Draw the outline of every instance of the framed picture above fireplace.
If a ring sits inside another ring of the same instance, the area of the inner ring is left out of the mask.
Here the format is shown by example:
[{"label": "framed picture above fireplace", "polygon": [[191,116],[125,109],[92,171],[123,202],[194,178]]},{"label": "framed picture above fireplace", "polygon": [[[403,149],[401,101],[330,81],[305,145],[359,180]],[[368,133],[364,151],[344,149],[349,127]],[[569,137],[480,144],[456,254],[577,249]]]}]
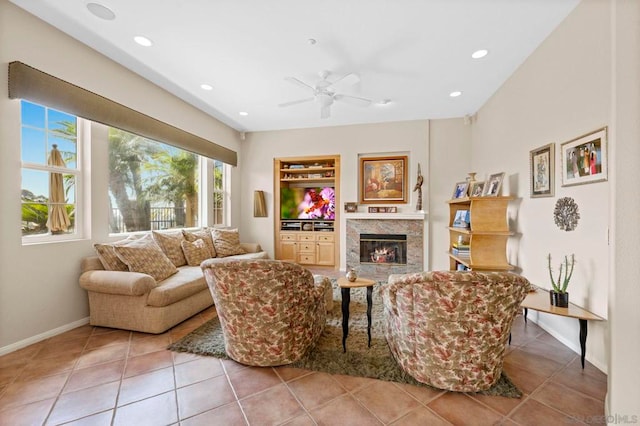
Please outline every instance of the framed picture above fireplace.
[{"label": "framed picture above fireplace", "polygon": [[386,157],[360,157],[360,204],[383,203],[407,203],[407,156],[390,156]]}]

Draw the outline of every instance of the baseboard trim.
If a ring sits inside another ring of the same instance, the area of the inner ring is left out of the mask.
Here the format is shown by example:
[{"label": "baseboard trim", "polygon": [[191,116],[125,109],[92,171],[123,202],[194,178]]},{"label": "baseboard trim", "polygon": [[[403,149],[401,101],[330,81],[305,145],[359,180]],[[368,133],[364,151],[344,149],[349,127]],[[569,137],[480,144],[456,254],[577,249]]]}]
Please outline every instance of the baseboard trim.
[{"label": "baseboard trim", "polygon": [[89,316],[82,319],[56,328],[45,332],[11,344],[0,348],[0,356],[10,353],[28,346],[73,329],[85,325],[89,323]]}]

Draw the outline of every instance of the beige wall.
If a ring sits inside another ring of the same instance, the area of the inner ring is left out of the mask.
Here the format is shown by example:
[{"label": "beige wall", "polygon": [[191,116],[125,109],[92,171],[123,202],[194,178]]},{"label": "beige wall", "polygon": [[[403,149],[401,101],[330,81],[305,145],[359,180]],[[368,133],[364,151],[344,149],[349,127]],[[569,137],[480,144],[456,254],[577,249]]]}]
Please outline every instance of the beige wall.
[{"label": "beige wall", "polygon": [[[561,143],[601,127],[611,125],[610,16],[609,3],[598,0],[582,2],[523,64],[479,111],[472,126],[472,166],[480,175],[505,171],[504,193],[519,197],[510,209],[510,216],[515,224],[516,237],[510,239],[508,253],[509,261],[518,267],[518,271],[538,286],[550,288],[546,257],[551,252],[556,271],[563,255],[575,253],[577,263],[569,289],[570,300],[604,317],[608,317],[609,262],[608,257],[609,205],[610,181],[570,187],[561,187],[559,152]],[[531,199],[529,195],[529,151],[551,142],[556,143],[555,197]],[[537,321],[554,336],[575,350],[579,350],[578,321],[540,313]],[[586,357],[601,370],[607,370],[606,346],[608,327],[606,323],[590,323]],[[561,197],[573,197],[578,205],[581,217],[576,230],[571,232],[561,231],[553,221],[554,203]]]},{"label": "beige wall", "polygon": [[609,317],[610,333],[608,342],[609,356],[609,391],[607,397],[607,415],[636,415],[636,422],[640,417],[640,367],[636,358],[640,352],[640,310],[638,306],[640,299],[640,286],[638,280],[640,269],[638,242],[640,238],[640,222],[637,215],[640,210],[640,194],[638,190],[640,179],[640,169],[638,165],[640,154],[640,3],[635,0],[612,1],[613,44],[612,67],[612,129],[611,136],[614,143],[610,152],[611,178],[611,192],[612,240],[609,299]]},{"label": "beige wall", "polygon": [[[429,121],[425,120],[412,121],[362,125],[343,126],[249,133],[243,143],[241,159],[243,179],[240,196],[242,200],[242,211],[250,214],[242,214],[241,239],[257,241],[273,256],[274,252],[273,171],[273,158],[281,157],[309,156],[337,154],[341,155],[340,210],[343,211],[343,202],[358,201],[358,154],[366,154],[409,153],[409,168],[408,172],[410,191],[416,182],[417,164],[421,164],[423,176],[429,176],[428,165]],[[265,190],[269,217],[265,218],[253,218],[252,213],[252,194],[255,189]],[[399,212],[410,212],[415,211],[417,193],[411,191],[409,204],[398,205]],[[340,247],[345,247],[345,219],[343,214],[340,220]],[[340,269],[345,269],[345,254],[341,252]],[[423,185],[423,200],[428,199],[427,185]]]},{"label": "beige wall", "polygon": [[86,292],[78,286],[80,258],[93,252],[92,243],[108,239],[107,202],[106,132],[95,126],[92,155],[90,215],[92,235],[87,239],[70,242],[22,246],[20,226],[20,117],[20,101],[7,99],[7,70],[9,62],[18,60],[147,114],[234,150],[239,150],[239,139],[236,131],[226,126],[45,23],[5,0],[0,0],[0,81],[4,82],[0,87],[0,157],[2,164],[0,171],[0,242],[0,353],[11,350],[17,342],[24,344],[86,321],[88,310]]},{"label": "beige wall", "polygon": [[430,171],[427,181],[430,189],[429,208],[430,249],[428,253],[432,270],[449,270],[449,258],[448,254],[449,240],[449,232],[447,228],[449,219],[449,206],[445,202],[451,198],[455,183],[465,180],[469,172],[473,172],[471,165],[471,127],[461,118],[438,120],[430,120],[430,159],[431,157]]}]

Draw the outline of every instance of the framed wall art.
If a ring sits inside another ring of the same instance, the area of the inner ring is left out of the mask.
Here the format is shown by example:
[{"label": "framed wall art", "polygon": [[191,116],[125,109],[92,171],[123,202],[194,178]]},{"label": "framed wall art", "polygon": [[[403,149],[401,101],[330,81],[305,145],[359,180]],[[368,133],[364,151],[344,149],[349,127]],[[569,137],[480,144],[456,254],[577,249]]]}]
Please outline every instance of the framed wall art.
[{"label": "framed wall art", "polygon": [[562,187],[596,182],[606,181],[608,177],[607,162],[607,126],[597,130],[561,144]]},{"label": "framed wall art", "polygon": [[388,157],[376,157],[360,158],[360,204],[380,203],[407,203],[407,156],[392,156]]},{"label": "framed wall art", "polygon": [[554,168],[555,161],[554,158],[554,143],[551,143],[530,151],[530,157],[529,161],[530,171],[530,198],[550,197],[554,196],[555,179]]},{"label": "framed wall art", "polygon": [[483,190],[483,196],[499,196],[505,172],[493,174],[486,180]]}]

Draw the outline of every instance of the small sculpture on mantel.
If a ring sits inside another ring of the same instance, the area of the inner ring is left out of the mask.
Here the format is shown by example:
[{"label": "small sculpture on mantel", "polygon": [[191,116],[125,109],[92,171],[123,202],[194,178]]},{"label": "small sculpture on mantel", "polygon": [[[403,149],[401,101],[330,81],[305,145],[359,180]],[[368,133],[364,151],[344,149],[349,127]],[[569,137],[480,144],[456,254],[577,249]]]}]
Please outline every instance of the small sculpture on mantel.
[{"label": "small sculpture on mantel", "polygon": [[418,195],[416,209],[418,211],[422,211],[422,191],[423,177],[421,173],[421,170],[420,163],[418,163],[417,181],[415,186],[413,190],[413,192],[418,192]]}]

